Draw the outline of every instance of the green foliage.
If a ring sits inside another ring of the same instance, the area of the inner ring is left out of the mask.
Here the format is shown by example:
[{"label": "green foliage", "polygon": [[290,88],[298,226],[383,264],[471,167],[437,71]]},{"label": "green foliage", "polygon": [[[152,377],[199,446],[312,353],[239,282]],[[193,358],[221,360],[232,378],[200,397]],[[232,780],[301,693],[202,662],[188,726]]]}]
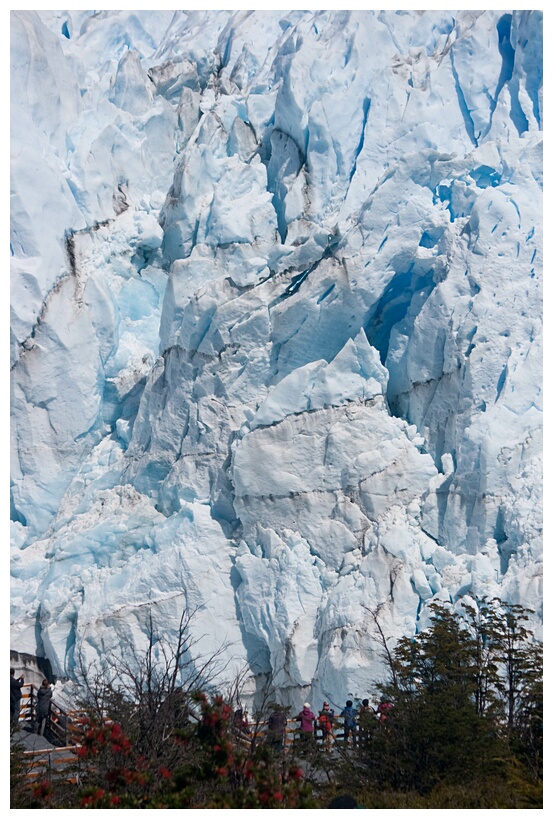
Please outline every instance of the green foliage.
[{"label": "green foliage", "polygon": [[497,737],[492,720],[485,714],[479,715],[474,703],[477,688],[473,639],[459,618],[445,607],[433,606],[434,620],[431,628],[413,638],[404,638],[398,642],[392,658],[395,683],[383,686],[383,690],[395,705],[390,717],[378,727],[365,751],[371,766],[376,771],[380,786],[417,791],[422,794],[428,793],[440,782],[461,783],[482,773],[483,767],[493,774],[503,754],[503,748]]},{"label": "green foliage", "polygon": [[523,684],[520,689],[510,735],[510,744],[517,757],[532,774],[532,778],[536,780],[541,778],[543,766],[543,650],[541,645],[531,646],[524,660],[525,667]]},{"label": "green foliage", "polygon": [[28,786],[26,777],[29,769],[29,761],[25,758],[23,745],[21,743],[12,741],[10,752],[10,808],[31,808],[39,805]]},{"label": "green foliage", "polygon": [[535,784],[494,777],[464,784],[439,784],[431,792],[423,795],[415,791],[402,791],[363,789],[357,795],[358,802],[365,808],[377,809],[520,809],[541,807],[541,788]]},{"label": "green foliage", "polygon": [[[500,802],[505,807],[533,800],[541,790],[542,673],[540,649],[531,642],[526,626],[528,613],[521,607],[492,600],[464,605],[464,616],[443,605],[431,605],[433,616],[431,627],[414,637],[400,639],[393,652],[389,652],[390,679],[379,688],[393,703],[393,709],[385,722],[376,722],[359,751],[357,763],[363,770],[366,780],[379,793],[416,793],[445,807],[450,795],[465,791],[469,782],[473,793],[488,794],[486,802]],[[523,765],[531,797],[523,796],[521,779],[516,790],[506,787],[507,777],[512,775],[514,763]]]}]

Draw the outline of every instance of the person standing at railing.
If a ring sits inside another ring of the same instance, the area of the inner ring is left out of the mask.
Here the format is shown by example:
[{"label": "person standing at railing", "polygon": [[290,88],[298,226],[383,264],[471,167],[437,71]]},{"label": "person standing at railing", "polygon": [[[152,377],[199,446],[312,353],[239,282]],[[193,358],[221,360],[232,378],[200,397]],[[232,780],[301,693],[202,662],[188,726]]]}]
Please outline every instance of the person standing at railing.
[{"label": "person standing at railing", "polygon": [[274,749],[279,751],[283,749],[285,738],[287,720],[285,711],[280,705],[275,705],[272,712],[269,717],[267,724],[267,744]]},{"label": "person standing at railing", "polygon": [[44,679],[41,686],[37,692],[37,734],[44,735],[44,731],[46,726],[50,709],[52,694],[52,690],[48,680]]},{"label": "person standing at railing", "polygon": [[250,733],[250,729],[247,710],[243,710],[241,707],[235,710],[233,717],[233,725],[235,734],[240,737],[247,738]]},{"label": "person standing at railing", "polygon": [[347,700],[345,708],[340,715],[343,719],[344,735],[344,746],[347,747],[350,734],[351,734],[354,749],[357,745],[357,735],[356,712],[353,707],[353,703],[351,700]]},{"label": "person standing at railing", "polygon": [[16,679],[15,676],[15,670],[11,667],[10,674],[10,723],[11,727],[16,727],[19,721],[20,705],[22,694],[21,689],[24,684],[24,676],[22,675]]},{"label": "person standing at railing", "polygon": [[318,719],[318,724],[321,730],[322,736],[322,742],[324,750],[330,750],[333,724],[334,718],[334,710],[330,709],[329,703],[325,701],[323,705],[323,709],[320,711]]},{"label": "person standing at railing", "polygon": [[241,732],[243,724],[243,708],[239,708],[235,710],[233,717],[233,725],[236,733]]},{"label": "person standing at railing", "polygon": [[390,699],[384,695],[381,700],[377,708],[377,715],[380,721],[381,725],[385,727],[385,724],[394,706]]},{"label": "person standing at railing", "polygon": [[302,710],[298,716],[295,719],[300,722],[299,730],[300,738],[300,745],[301,749],[306,750],[313,743],[314,737],[314,725],[316,717],[311,708],[309,703],[305,702]]},{"label": "person standing at railing", "polygon": [[368,699],[363,699],[359,712],[358,722],[359,726],[359,743],[361,747],[365,747],[368,745],[371,733],[371,726],[374,721],[374,710],[370,705]]}]

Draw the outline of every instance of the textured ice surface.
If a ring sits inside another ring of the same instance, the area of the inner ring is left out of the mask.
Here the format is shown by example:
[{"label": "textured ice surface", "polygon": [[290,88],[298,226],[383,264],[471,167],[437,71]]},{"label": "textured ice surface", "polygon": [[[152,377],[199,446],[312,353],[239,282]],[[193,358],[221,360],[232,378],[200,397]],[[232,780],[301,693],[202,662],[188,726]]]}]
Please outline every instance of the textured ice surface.
[{"label": "textured ice surface", "polygon": [[249,666],[251,692],[271,676],[283,701],[363,695],[382,670],[373,612],[391,639],[425,626],[431,600],[457,601],[466,593],[506,597],[541,611],[541,173],[542,71],[541,12],[243,11],[12,12],[12,528],[12,647],[48,656],[58,676],[69,678],[114,652],[144,645],[150,611],[170,639],[185,607],[198,610],[191,632],[204,656],[221,648],[227,678]]}]

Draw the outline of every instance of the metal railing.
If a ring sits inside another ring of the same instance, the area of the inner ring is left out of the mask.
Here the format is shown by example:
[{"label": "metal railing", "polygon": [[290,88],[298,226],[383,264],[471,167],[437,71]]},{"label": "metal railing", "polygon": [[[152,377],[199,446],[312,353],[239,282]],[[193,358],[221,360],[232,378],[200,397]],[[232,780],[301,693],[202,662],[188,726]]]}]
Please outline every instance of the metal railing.
[{"label": "metal railing", "polygon": [[[335,745],[343,747],[351,747],[355,745],[363,733],[357,725],[356,729],[355,738],[350,731],[346,739],[342,717],[334,717],[331,731],[325,735],[317,720],[310,738],[317,745],[330,749]],[[258,721],[247,727],[235,728],[235,735],[240,744],[244,746],[266,741],[268,732],[268,721]],[[295,719],[287,719],[284,731],[283,748],[286,753],[290,752],[301,743],[305,736],[299,727],[299,721]]]},{"label": "metal railing", "polygon": [[26,771],[25,776],[31,786],[39,779],[51,779],[54,775],[58,776],[62,775],[65,780],[69,782],[73,782],[77,781],[77,777],[75,773],[72,769],[76,762],[75,746],[68,746],[39,750],[31,750],[23,752],[24,757],[29,761],[29,765]]}]

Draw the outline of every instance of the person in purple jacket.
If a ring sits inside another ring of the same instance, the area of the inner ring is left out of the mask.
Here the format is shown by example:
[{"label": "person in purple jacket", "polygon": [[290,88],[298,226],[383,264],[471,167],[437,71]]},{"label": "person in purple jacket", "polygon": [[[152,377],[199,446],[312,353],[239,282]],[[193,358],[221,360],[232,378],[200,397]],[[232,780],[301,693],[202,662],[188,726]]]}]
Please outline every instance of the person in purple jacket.
[{"label": "person in purple jacket", "polygon": [[299,729],[300,735],[300,746],[305,749],[313,742],[314,738],[315,715],[312,710],[309,703],[305,702],[302,710],[296,718],[300,723]]}]

